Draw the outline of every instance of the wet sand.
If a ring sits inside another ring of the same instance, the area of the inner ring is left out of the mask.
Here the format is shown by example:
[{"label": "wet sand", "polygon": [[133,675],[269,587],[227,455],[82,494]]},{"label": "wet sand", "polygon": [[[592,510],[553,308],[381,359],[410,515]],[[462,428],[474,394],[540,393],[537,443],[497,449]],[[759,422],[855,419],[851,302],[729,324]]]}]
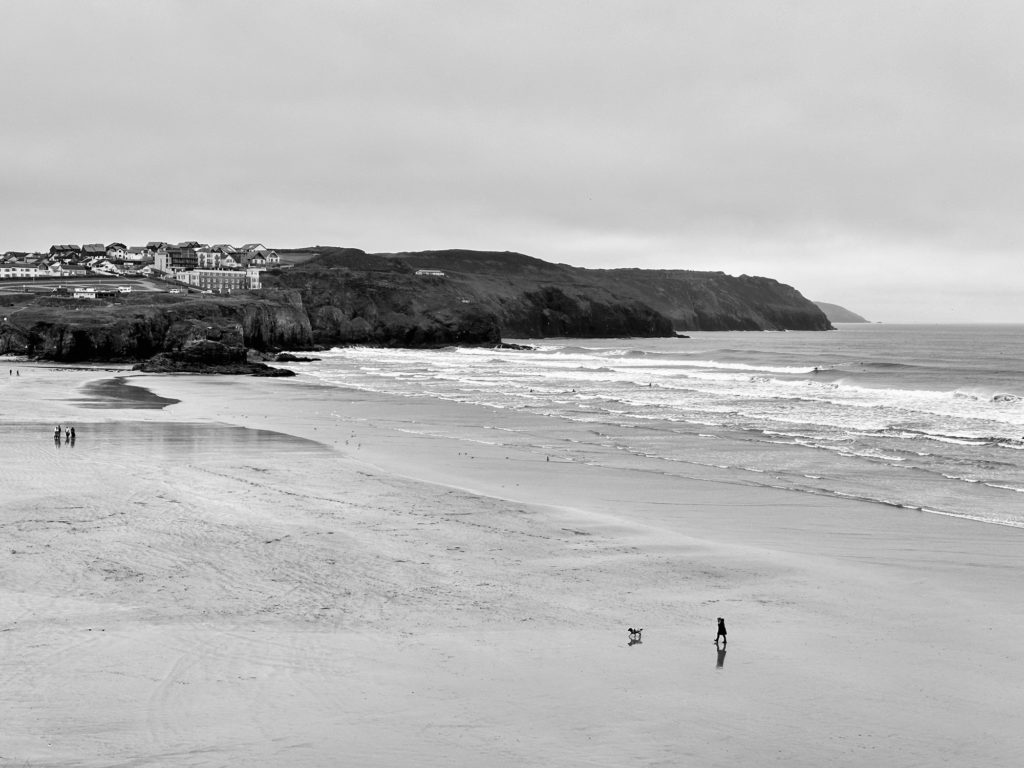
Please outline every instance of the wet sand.
[{"label": "wet sand", "polygon": [[82,386],[81,392],[84,396],[77,404],[86,408],[122,409],[127,408],[145,408],[160,409],[178,402],[177,399],[160,397],[147,388],[134,385],[129,382],[126,376],[118,376],[113,378],[91,381]]},{"label": "wet sand", "polygon": [[[731,478],[663,476],[633,465],[611,470],[589,466],[557,435],[517,414],[328,390],[301,380],[127,375],[123,383],[178,402],[162,408],[83,408],[115,374],[36,370],[0,390],[0,472],[4,542],[0,564],[0,759],[36,765],[622,765],[1013,765],[1024,750],[1017,722],[1024,700],[1024,678],[1017,641],[1024,617],[1016,592],[1024,560],[1022,531],[966,521],[745,486]],[[77,446],[55,448],[49,435],[56,419],[78,426]],[[713,644],[716,616],[726,616],[731,640],[724,654]],[[628,626],[644,626],[643,643],[629,646]]]}]

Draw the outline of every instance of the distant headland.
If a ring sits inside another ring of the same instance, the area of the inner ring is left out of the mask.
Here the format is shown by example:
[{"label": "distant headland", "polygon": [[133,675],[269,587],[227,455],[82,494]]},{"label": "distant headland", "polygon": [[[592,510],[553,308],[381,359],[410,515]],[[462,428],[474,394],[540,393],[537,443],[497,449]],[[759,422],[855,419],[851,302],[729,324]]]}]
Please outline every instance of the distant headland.
[{"label": "distant headland", "polygon": [[825,313],[831,323],[870,323],[867,319],[839,305],[818,301],[813,302]]}]

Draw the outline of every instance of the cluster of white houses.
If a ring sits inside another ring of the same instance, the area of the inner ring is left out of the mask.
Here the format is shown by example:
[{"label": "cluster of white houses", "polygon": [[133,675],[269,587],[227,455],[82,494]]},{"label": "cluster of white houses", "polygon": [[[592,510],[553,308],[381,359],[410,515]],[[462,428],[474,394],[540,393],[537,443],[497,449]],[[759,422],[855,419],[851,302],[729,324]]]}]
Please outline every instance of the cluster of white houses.
[{"label": "cluster of white houses", "polygon": [[280,265],[280,257],[276,252],[258,243],[250,243],[235,247],[229,244],[211,245],[190,241],[175,244],[153,241],[144,246],[127,247],[124,243],[73,245],[52,245],[47,253],[6,252],[0,258],[0,279],[28,279],[40,277],[76,278],[89,275],[122,276],[155,276],[169,278],[205,291],[223,293],[260,288],[260,272]]}]

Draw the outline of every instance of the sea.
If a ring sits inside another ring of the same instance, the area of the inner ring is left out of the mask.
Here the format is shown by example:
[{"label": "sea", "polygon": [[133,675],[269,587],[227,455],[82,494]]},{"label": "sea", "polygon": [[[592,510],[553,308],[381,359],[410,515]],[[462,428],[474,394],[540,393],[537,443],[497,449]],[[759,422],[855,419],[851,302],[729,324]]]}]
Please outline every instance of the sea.
[{"label": "sea", "polygon": [[1024,326],[843,324],[828,332],[690,332],[687,338],[510,340],[529,349],[452,348],[421,350],[356,347],[331,349],[317,362],[291,366],[326,386],[470,404],[531,417],[494,438],[557,454],[563,459],[618,466],[642,464],[645,470],[735,481],[811,494],[868,500],[894,508],[961,517],[993,524],[1024,527]]}]

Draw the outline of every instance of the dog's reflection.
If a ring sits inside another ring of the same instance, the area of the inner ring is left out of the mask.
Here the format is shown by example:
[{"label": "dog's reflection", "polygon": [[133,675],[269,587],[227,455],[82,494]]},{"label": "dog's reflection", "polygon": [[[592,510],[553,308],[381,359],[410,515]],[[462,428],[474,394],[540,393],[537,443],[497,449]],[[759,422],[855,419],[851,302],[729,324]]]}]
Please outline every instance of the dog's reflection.
[{"label": "dog's reflection", "polygon": [[628,645],[631,646],[642,643],[642,628],[633,628],[628,628],[629,639]]}]

